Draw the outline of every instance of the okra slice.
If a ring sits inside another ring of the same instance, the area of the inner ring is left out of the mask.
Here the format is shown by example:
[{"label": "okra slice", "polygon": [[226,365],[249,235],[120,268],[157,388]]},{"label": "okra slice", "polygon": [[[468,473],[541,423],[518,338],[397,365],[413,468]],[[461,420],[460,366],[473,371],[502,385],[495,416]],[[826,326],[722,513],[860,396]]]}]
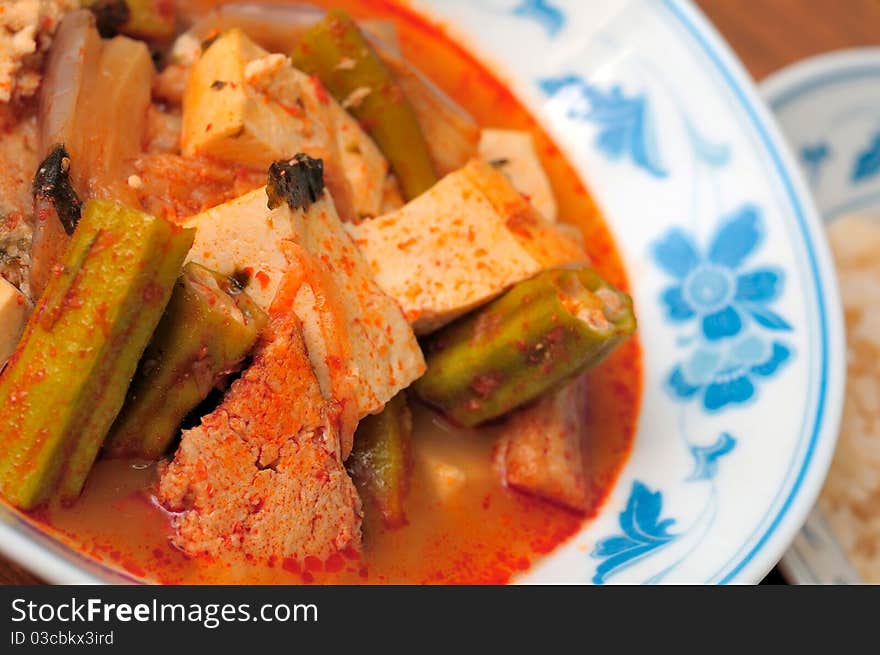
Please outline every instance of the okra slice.
[{"label": "okra slice", "polygon": [[22,338],[0,380],[0,491],[11,503],[24,509],[30,509],[55,496],[69,502],[78,496],[101,445],[122,405],[136,367],[164,310],[193,239],[193,231],[180,229],[164,220],[110,201],[93,200],[86,204],[59,271],[52,275],[27,325]]},{"label": "okra slice", "polygon": [[406,523],[404,504],[411,470],[411,447],[412,419],[404,391],[390,400],[379,414],[368,416],[361,420],[355,433],[353,450],[346,462],[346,467],[369,511],[374,508],[385,525],[390,528],[402,526]]},{"label": "okra slice", "polygon": [[412,199],[431,187],[437,180],[426,140],[413,110],[401,89],[354,22],[343,10],[330,10],[324,19],[306,31],[292,54],[293,66],[319,78],[329,91],[361,124],[374,140],[387,159],[399,182],[406,199]]},{"label": "okra slice", "polygon": [[105,454],[115,457],[161,458],[173,440],[184,417],[202,401],[232,373],[237,371],[251,350],[267,321],[267,315],[232,279],[191,262],[185,265],[164,315],[141,361],[122,410],[112,428],[104,449]]},{"label": "okra slice", "polygon": [[470,427],[498,417],[533,400],[597,364],[636,329],[631,297],[606,283],[590,268],[548,270],[516,285],[504,295],[428,337],[423,344],[428,372],[412,386],[420,398],[441,410],[457,423]]},{"label": "okra slice", "polygon": [[121,33],[150,41],[168,41],[174,36],[177,24],[177,18],[174,0],[83,0],[83,6],[89,8],[95,15],[98,30],[103,38],[111,38]]}]

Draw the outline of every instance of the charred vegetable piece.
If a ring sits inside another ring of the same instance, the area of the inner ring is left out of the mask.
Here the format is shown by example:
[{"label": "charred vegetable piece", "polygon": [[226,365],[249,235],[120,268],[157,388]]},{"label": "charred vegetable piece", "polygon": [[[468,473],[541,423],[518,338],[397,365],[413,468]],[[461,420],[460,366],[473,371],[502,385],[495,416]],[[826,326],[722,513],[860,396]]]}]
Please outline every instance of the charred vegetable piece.
[{"label": "charred vegetable piece", "polygon": [[425,344],[427,373],[414,384],[414,390],[422,399],[440,409],[456,422],[470,427],[501,416],[555,388],[598,363],[634,331],[636,324],[629,296],[606,283],[591,268],[549,270],[518,284],[504,295],[429,337]]},{"label": "charred vegetable piece", "polygon": [[12,504],[28,510],[56,495],[67,502],[78,496],[104,438],[122,406],[131,378],[169,299],[193,238],[193,232],[175,227],[168,222],[109,201],[91,201],[85,205],[81,219],[66,254],[63,269],[51,279],[28,322],[22,338],[0,380],[0,490]]},{"label": "charred vegetable piece", "polygon": [[406,523],[404,503],[408,487],[408,477],[411,469],[410,450],[412,419],[407,403],[405,393],[401,392],[388,402],[383,410],[378,414],[366,417],[359,423],[354,439],[354,447],[346,463],[347,469],[355,483],[362,498],[376,509],[386,527],[399,527]]},{"label": "charred vegetable piece", "polygon": [[319,159],[315,159],[303,153],[298,153],[291,160],[274,162],[269,167],[266,191],[268,198],[268,209],[274,209],[286,202],[291,210],[301,209],[305,211],[320,198],[324,190],[323,161]]},{"label": "charred vegetable piece", "polygon": [[70,177],[71,160],[64,145],[56,145],[40,165],[33,181],[32,187],[35,220],[31,252],[31,265],[29,273],[30,290],[34,297],[39,297],[49,280],[53,270],[61,261],[80,217],[82,204],[73,187]]},{"label": "charred vegetable piece", "polygon": [[113,427],[104,451],[111,456],[157,459],[165,453],[185,416],[231,373],[237,371],[250,351],[267,320],[265,313],[230,278],[191,262],[186,264],[163,317],[142,359],[123,408]]},{"label": "charred vegetable piece", "polygon": [[166,41],[175,35],[176,21],[174,0],[86,0],[83,4],[95,14],[97,27],[102,37],[110,38],[120,33],[152,41]]},{"label": "charred vegetable piece", "polygon": [[431,187],[437,180],[425,138],[412,108],[400,88],[351,18],[343,11],[331,10],[325,18],[305,33],[292,55],[294,66],[318,77],[336,99],[358,119],[385,155],[394,172],[407,199],[412,199]]},{"label": "charred vegetable piece", "polygon": [[96,0],[88,6],[95,16],[96,27],[102,38],[111,38],[120,33],[121,29],[129,20],[131,16],[131,12],[128,3],[124,0]]},{"label": "charred vegetable piece", "polygon": [[35,176],[32,189],[34,197],[43,199],[51,203],[66,233],[72,235],[80,218],[82,205],[70,181],[70,156],[63,145],[56,145],[41,164]]}]

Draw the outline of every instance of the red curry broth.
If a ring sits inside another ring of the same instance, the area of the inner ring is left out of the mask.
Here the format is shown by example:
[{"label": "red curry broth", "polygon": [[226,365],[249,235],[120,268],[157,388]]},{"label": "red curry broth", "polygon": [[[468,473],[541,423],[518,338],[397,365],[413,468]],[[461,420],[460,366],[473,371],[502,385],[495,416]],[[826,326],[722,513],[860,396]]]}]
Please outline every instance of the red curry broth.
[{"label": "red curry broth", "polygon": [[[84,552],[148,580],[169,583],[284,583],[321,582],[504,583],[577,532],[599,509],[630,451],[637,420],[641,382],[640,347],[634,337],[591,375],[586,423],[589,437],[584,445],[592,494],[591,509],[585,517],[502,487],[492,466],[492,448],[500,427],[471,431],[453,429],[430,410],[416,406],[413,479],[407,505],[408,525],[389,531],[373,520],[365,520],[364,555],[344,554],[324,562],[308,560],[303,567],[284,561],[265,563],[250,562],[232,557],[219,560],[187,557],[169,544],[169,516],[151,500],[150,490],[156,476],[155,465],[124,461],[98,461],[79,502],[69,508],[52,508],[37,518],[59,532],[59,536]],[[560,216],[582,227],[594,265],[610,282],[627,289],[626,275],[612,238],[587,191],[556,146],[498,79],[440,30],[406,9],[385,0],[319,0],[318,4],[347,8],[353,15],[392,19],[398,26],[404,54],[469,111],[481,125],[529,130],[533,135],[557,197]],[[218,3],[194,0],[193,6],[207,6]]]}]

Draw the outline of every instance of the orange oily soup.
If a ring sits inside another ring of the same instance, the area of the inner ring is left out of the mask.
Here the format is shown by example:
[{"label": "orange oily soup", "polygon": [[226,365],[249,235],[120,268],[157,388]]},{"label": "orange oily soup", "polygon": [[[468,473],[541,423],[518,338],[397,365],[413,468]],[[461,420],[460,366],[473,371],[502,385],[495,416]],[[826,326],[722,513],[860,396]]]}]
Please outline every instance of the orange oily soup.
[{"label": "orange oily soup", "polygon": [[[95,466],[80,500],[70,507],[53,506],[33,514],[33,518],[76,549],[136,577],[163,583],[503,583],[528,570],[532,564],[578,532],[599,510],[630,451],[637,423],[641,388],[641,352],[637,337],[632,337],[588,376],[584,448],[590,507],[583,515],[504,487],[493,464],[493,450],[503,427],[493,426],[471,431],[452,427],[436,413],[414,402],[413,471],[406,507],[407,524],[391,530],[368,513],[364,522],[363,553],[346,552],[321,560],[255,562],[235,554],[214,558],[188,556],[171,546],[171,518],[153,499],[158,465],[127,460],[101,460]],[[404,56],[470,112],[481,126],[527,130],[532,134],[555,194],[560,218],[581,228],[593,266],[611,283],[627,290],[627,277],[613,239],[588,192],[557,147],[496,76],[436,26],[395,3],[378,0],[336,0],[317,4],[345,8],[354,16],[387,19],[396,23]],[[198,0],[190,4],[198,10],[217,3]]]}]

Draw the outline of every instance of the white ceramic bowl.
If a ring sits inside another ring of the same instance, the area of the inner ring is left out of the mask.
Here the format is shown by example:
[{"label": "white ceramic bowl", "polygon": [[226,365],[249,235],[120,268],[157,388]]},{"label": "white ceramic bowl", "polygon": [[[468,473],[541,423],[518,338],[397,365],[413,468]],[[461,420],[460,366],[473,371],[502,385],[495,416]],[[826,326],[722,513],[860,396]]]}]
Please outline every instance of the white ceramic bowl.
[{"label": "white ceramic bowl", "polygon": [[[811,58],[784,69],[766,80],[761,87],[763,95],[775,113],[812,190],[819,211],[825,221],[829,222],[844,214],[862,214],[880,219],[880,48],[864,48],[836,52]],[[803,529],[782,561],[782,567],[790,581],[804,584],[827,583],[859,583],[860,578],[848,561],[833,532],[817,508],[810,515]]]},{"label": "white ceramic bowl", "polygon": [[[451,32],[497,69],[572,159],[601,205],[627,260],[639,316],[645,363],[645,389],[635,448],[599,517],[519,580],[528,583],[705,583],[756,582],[776,563],[814,502],[832,453],[840,411],[844,370],[842,322],[835,280],[821,226],[796,164],[788,154],[774,122],[742,68],[714,30],[690,3],[670,0],[418,0],[413,4],[446,23]],[[53,582],[76,582],[121,579],[50,542],[7,513],[0,524],[0,549]]]}]

